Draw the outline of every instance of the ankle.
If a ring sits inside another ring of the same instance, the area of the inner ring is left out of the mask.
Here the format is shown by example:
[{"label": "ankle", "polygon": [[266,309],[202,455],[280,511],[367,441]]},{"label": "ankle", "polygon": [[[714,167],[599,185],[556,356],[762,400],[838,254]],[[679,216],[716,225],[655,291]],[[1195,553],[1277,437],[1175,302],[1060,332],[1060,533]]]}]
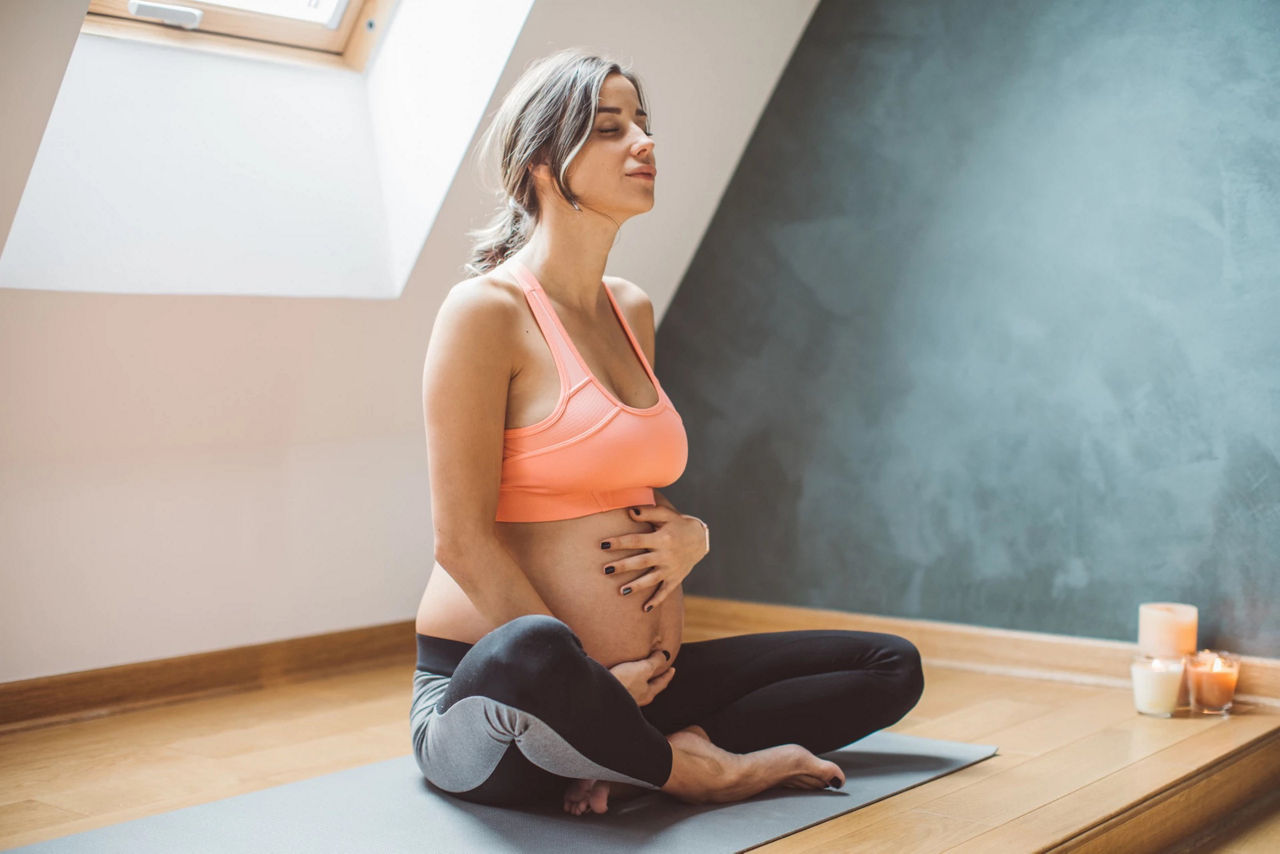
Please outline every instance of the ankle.
[{"label": "ankle", "polygon": [[672,747],[672,771],[662,789],[684,800],[699,803],[711,802],[715,794],[734,789],[742,782],[744,771],[741,763],[733,761],[734,754],[715,755],[724,752],[712,747],[712,751],[688,750],[673,742]]}]

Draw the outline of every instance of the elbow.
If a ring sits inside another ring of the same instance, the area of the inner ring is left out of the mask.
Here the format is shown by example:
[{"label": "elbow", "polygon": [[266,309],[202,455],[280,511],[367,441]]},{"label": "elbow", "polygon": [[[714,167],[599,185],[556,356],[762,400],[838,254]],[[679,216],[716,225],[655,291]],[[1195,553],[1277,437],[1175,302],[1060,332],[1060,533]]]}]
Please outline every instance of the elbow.
[{"label": "elbow", "polygon": [[468,555],[475,555],[483,550],[479,546],[480,534],[476,533],[463,536],[454,536],[444,537],[437,534],[434,550],[434,559],[453,576],[457,578],[467,570],[465,565]]},{"label": "elbow", "polygon": [[435,525],[435,561],[460,582],[470,569],[470,564],[479,560],[483,562],[493,545],[497,545],[497,533],[492,526],[478,525]]},{"label": "elbow", "polygon": [[456,551],[450,544],[437,540],[434,550],[434,558],[436,562],[446,569],[450,569]]}]

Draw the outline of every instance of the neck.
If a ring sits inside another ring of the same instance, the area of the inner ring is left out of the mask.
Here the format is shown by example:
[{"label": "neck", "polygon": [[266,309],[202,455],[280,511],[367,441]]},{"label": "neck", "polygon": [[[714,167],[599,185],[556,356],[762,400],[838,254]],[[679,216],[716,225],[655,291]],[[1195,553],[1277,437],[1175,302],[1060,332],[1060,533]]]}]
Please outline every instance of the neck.
[{"label": "neck", "polygon": [[528,242],[513,256],[533,272],[549,295],[562,305],[589,314],[596,312],[600,304],[602,283],[609,252],[617,236],[619,226],[611,218],[592,210],[580,202],[582,210],[578,211],[567,205],[555,205],[541,218]]}]

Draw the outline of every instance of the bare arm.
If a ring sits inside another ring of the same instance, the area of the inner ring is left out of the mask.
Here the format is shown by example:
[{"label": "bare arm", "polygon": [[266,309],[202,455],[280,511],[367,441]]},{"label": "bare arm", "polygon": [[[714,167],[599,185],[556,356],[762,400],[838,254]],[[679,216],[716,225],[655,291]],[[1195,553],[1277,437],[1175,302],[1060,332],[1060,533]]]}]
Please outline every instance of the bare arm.
[{"label": "bare arm", "polygon": [[502,448],[508,387],[514,368],[514,345],[517,314],[514,305],[500,289],[484,280],[473,280],[453,286],[439,309],[428,345],[422,382],[436,560],[448,571],[482,615],[498,626],[525,614],[552,614],[549,608],[497,536],[495,519],[501,474]]}]

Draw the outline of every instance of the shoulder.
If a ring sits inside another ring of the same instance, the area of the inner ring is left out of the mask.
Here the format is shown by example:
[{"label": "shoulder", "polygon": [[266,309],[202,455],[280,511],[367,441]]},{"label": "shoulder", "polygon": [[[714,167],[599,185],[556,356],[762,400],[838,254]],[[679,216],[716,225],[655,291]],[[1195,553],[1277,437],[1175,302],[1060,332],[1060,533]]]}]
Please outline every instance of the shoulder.
[{"label": "shoulder", "polygon": [[631,316],[647,316],[652,318],[653,312],[652,302],[649,296],[641,287],[626,279],[614,276],[605,276],[604,280],[621,307]]},{"label": "shoulder", "polygon": [[505,325],[518,320],[520,304],[523,300],[523,293],[516,283],[491,272],[460,281],[450,287],[440,310],[455,315],[464,314],[480,322],[498,325]]},{"label": "shoulder", "polygon": [[510,360],[515,358],[514,343],[518,341],[522,323],[520,302],[524,299],[518,285],[495,276],[485,274],[457,282],[448,289],[436,315],[430,339],[440,341],[448,349],[473,354],[479,349]]}]

